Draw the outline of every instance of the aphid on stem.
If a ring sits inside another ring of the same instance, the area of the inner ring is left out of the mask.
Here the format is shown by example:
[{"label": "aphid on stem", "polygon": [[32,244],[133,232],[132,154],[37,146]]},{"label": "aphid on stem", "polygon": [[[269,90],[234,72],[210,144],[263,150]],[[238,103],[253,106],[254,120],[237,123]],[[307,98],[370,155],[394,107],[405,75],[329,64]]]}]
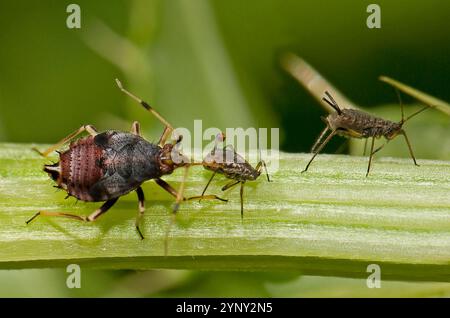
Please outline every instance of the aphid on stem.
[{"label": "aphid on stem", "polygon": [[241,219],[243,217],[243,196],[245,183],[248,181],[254,181],[260,176],[262,168],[264,167],[268,182],[271,182],[267,169],[265,161],[260,158],[260,160],[254,168],[241,156],[237,153],[231,145],[223,146],[221,149],[218,144],[225,141],[225,133],[221,133],[216,136],[215,145],[213,149],[204,159],[202,163],[203,167],[208,170],[213,171],[213,173],[206,185],[200,197],[203,197],[213,178],[218,174],[222,174],[227,178],[233,180],[222,187],[222,191],[225,191],[239,184],[240,186]]},{"label": "aphid on stem", "polygon": [[[333,136],[338,135],[350,138],[366,138],[366,146],[368,138],[372,138],[369,156],[369,161],[366,174],[366,178],[370,171],[373,155],[383,148],[385,144],[399,135],[403,135],[409,150],[411,158],[416,166],[418,166],[409,140],[403,128],[404,123],[421,112],[432,106],[426,106],[418,111],[409,116],[405,120],[403,106],[399,94],[397,90],[401,108],[401,118],[400,122],[394,122],[380,118],[359,110],[353,109],[348,109],[340,108],[330,93],[326,90],[323,100],[337,112],[329,114],[327,117],[322,117],[322,119],[327,125],[317,139],[311,150],[313,155],[303,171],[307,171],[310,165],[319,152],[323,149]],[[384,137],[387,141],[374,150],[375,140]],[[331,131],[327,137],[323,140],[329,130]]]},{"label": "aphid on stem", "polygon": [[[141,136],[139,123],[135,121],[132,125],[131,133],[111,130],[100,133],[91,125],[83,126],[43,152],[35,149],[39,154],[45,157],[82,133],[87,132],[89,136],[78,139],[70,143],[69,149],[63,152],[59,152],[59,162],[52,164],[45,165],[44,169],[57,184],[58,188],[64,189],[68,194],[82,201],[93,202],[99,202],[106,201],[103,205],[88,216],[81,216],[65,212],[39,211],[25,223],[28,224],[39,216],[54,216],[70,218],[81,221],[92,222],[107,211],[117,202],[118,198],[132,191],[136,191],[139,203],[138,207],[139,212],[135,222],[136,229],[140,237],[144,238],[139,226],[145,210],[144,205],[144,193],[141,187],[142,183],[152,179],[161,187],[176,199],[173,209],[173,215],[177,212],[181,201],[199,198],[224,200],[214,195],[194,197],[187,199],[183,197],[184,185],[187,176],[188,168],[192,165],[189,161],[181,152],[181,135],[172,143],[166,143],[174,128],[162,116],[147,103],[123,88],[121,82],[115,79],[120,90],[135,100],[156,117],[165,127],[157,145],[150,143]],[[171,174],[174,170],[181,167],[186,169],[178,192],[160,177]]]}]

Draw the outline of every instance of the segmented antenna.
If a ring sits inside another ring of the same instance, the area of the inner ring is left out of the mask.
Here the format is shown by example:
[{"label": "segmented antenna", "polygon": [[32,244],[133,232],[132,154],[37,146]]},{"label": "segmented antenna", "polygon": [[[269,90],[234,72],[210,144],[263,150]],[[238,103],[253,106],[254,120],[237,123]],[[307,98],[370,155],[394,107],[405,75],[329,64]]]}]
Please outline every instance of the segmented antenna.
[{"label": "segmented antenna", "polygon": [[342,112],[338,105],[334,99],[328,91],[325,91],[325,95],[330,99],[328,99],[325,97],[322,98],[322,100],[326,102],[328,104],[334,109],[336,110],[339,115],[342,113]]}]

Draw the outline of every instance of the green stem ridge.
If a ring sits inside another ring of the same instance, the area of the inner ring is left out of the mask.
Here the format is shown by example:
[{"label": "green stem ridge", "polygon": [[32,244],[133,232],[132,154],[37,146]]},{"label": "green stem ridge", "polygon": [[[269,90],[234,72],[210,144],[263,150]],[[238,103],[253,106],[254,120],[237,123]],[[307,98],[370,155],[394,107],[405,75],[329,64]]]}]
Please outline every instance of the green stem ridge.
[{"label": "green stem ridge", "polygon": [[[342,155],[319,155],[306,173],[300,173],[309,159],[309,154],[279,154],[279,169],[270,175],[275,182],[268,183],[262,176],[255,182],[248,182],[245,189],[244,220],[240,220],[239,191],[233,190],[221,194],[220,188],[227,182],[222,176],[213,182],[208,191],[229,199],[228,203],[205,200],[183,203],[170,233],[168,256],[164,256],[164,241],[173,199],[151,181],[143,185],[146,196],[146,209],[141,228],[146,239],[140,240],[134,228],[134,222],[137,212],[137,199],[134,193],[121,198],[113,208],[96,222],[89,224],[61,218],[39,218],[27,226],[24,222],[39,210],[60,211],[87,215],[98,207],[98,203],[75,202],[73,198],[64,201],[65,193],[54,189],[52,182],[42,170],[42,165],[52,160],[41,158],[31,151],[31,145],[17,144],[0,144],[0,268],[60,267],[72,263],[94,268],[127,269],[176,268],[214,270],[255,270],[296,271],[312,275],[355,277],[367,277],[366,268],[369,263],[381,265],[382,275],[385,279],[408,280],[450,281],[450,161],[419,160],[420,167],[413,166],[412,160],[376,157],[369,178],[364,177],[368,158]],[[200,167],[195,167],[190,171],[185,196],[199,195],[211,174]],[[164,179],[178,188],[182,173],[177,172]]]}]

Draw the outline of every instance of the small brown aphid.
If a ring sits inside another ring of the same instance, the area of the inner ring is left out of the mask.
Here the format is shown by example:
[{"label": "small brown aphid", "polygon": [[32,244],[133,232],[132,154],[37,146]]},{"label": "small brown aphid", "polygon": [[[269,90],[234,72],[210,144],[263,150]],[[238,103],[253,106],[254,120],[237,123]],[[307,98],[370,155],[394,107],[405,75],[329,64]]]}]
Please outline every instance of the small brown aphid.
[{"label": "small brown aphid", "polygon": [[[89,136],[71,142],[68,150],[59,153],[59,162],[44,166],[44,169],[56,183],[58,188],[64,189],[68,194],[82,201],[93,202],[107,201],[89,216],[81,216],[73,214],[60,212],[40,211],[27,221],[27,225],[39,215],[64,217],[82,221],[92,222],[107,211],[117,202],[118,198],[132,191],[136,191],[139,203],[139,211],[135,224],[138,234],[143,238],[139,225],[144,213],[144,193],[141,187],[142,182],[153,179],[162,188],[177,199],[172,212],[177,213],[180,202],[186,200],[183,196],[184,184],[190,164],[188,159],[181,152],[181,136],[173,143],[165,143],[173,130],[172,126],[157,112],[151,106],[123,88],[119,80],[116,80],[119,89],[142,105],[145,109],[153,114],[165,127],[158,143],[154,144],[147,141],[140,135],[140,126],[138,122],[134,122],[130,133],[110,130],[100,133],[91,125],[83,126],[53,146],[42,152],[35,149],[38,153],[45,157],[82,133],[88,132]],[[176,190],[160,177],[170,174],[180,166],[186,169],[179,191]],[[198,198],[225,200],[213,195]]]},{"label": "small brown aphid", "polygon": [[214,148],[204,159],[202,163],[203,167],[208,170],[213,171],[212,175],[205,187],[200,197],[203,197],[208,187],[216,174],[221,174],[232,181],[222,187],[222,191],[226,191],[240,183],[241,218],[243,218],[243,194],[244,186],[247,181],[254,181],[260,176],[262,167],[264,167],[268,182],[271,182],[267,169],[266,164],[263,160],[259,161],[255,168],[250,165],[243,157],[236,153],[233,147],[230,145],[220,148],[218,147],[218,143],[225,141],[225,133],[219,133],[216,138],[216,143]]},{"label": "small brown aphid", "polygon": [[[403,106],[400,100],[401,112],[402,117],[400,122],[394,122],[380,118],[359,110],[351,109],[341,109],[327,90],[325,94],[329,99],[323,96],[323,100],[336,110],[336,113],[329,114],[327,117],[322,117],[322,119],[327,125],[318,138],[312,148],[313,156],[308,163],[306,167],[302,172],[306,172],[311,163],[316,156],[331,139],[335,134],[349,138],[372,138],[367,171],[366,178],[370,171],[372,159],[373,155],[382,149],[386,143],[383,144],[374,150],[374,140],[384,136],[388,143],[398,135],[403,135],[407,144],[411,157],[415,165],[418,166],[411,147],[408,137],[402,127],[405,122],[431,106],[427,106],[414,113],[405,119],[404,116]],[[322,141],[329,129],[332,132]]]}]

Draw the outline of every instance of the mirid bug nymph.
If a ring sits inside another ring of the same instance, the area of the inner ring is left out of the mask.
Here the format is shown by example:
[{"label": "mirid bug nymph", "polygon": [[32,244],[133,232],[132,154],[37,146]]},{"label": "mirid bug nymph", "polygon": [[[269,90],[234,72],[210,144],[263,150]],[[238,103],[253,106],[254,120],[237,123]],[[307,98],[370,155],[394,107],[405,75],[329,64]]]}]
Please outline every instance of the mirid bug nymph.
[{"label": "mirid bug nymph", "polygon": [[[144,238],[139,226],[144,213],[144,193],[141,187],[142,182],[153,179],[161,187],[177,199],[172,212],[176,213],[181,201],[186,200],[183,196],[184,184],[190,164],[188,159],[181,152],[181,144],[182,136],[172,143],[166,143],[174,128],[155,110],[147,103],[124,89],[120,81],[115,79],[120,90],[141,104],[146,110],[150,112],[164,125],[164,129],[157,145],[146,141],[140,134],[140,126],[138,122],[134,122],[130,133],[111,130],[100,133],[91,125],[83,126],[43,152],[35,150],[45,157],[82,133],[87,132],[89,136],[78,139],[70,143],[68,150],[59,153],[59,162],[43,166],[45,171],[56,182],[56,186],[79,200],[89,202],[99,202],[106,201],[103,205],[88,216],[81,216],[69,213],[48,211],[39,211],[25,223],[29,223],[39,216],[55,216],[90,222],[95,221],[98,217],[106,212],[117,202],[118,198],[132,191],[136,191],[139,203],[139,212],[135,222],[136,229],[140,237]],[[170,174],[179,167],[185,167],[184,177],[178,192],[160,177]],[[200,197],[207,199],[221,199],[213,195]]]},{"label": "mirid bug nymph", "polygon": [[230,145],[221,148],[217,145],[225,140],[225,133],[221,133],[216,136],[215,145],[213,149],[204,159],[202,163],[204,168],[213,172],[202,193],[201,197],[204,195],[208,187],[216,174],[222,174],[227,178],[233,180],[222,187],[222,191],[226,191],[240,183],[241,218],[243,218],[243,196],[244,186],[247,181],[254,181],[260,176],[262,167],[264,167],[268,182],[271,182],[267,169],[266,164],[263,160],[259,161],[255,168],[250,165],[244,158],[235,152],[234,148]]},{"label": "mirid bug nymph", "polygon": [[[329,114],[327,117],[322,117],[322,119],[327,125],[317,139],[311,150],[314,154],[302,172],[307,171],[311,163],[317,155],[331,139],[333,136],[338,135],[350,138],[372,138],[366,177],[367,177],[370,171],[373,155],[383,148],[385,144],[399,135],[403,135],[407,144],[411,157],[415,165],[418,166],[408,138],[402,127],[405,122],[431,106],[427,106],[414,113],[405,119],[404,116],[403,106],[400,100],[401,112],[401,118],[400,122],[394,122],[380,118],[359,110],[351,109],[344,109],[340,108],[329,92],[326,91],[323,100],[336,110],[336,113]],[[388,141],[374,150],[375,139],[383,137]],[[331,131],[324,141],[322,141],[329,129]]]}]

